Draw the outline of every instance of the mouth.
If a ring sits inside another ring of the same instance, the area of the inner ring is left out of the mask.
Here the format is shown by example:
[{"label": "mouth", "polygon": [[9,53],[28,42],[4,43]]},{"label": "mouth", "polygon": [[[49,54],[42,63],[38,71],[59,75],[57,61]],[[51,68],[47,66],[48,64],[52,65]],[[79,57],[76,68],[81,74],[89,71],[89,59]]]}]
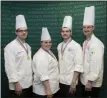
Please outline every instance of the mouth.
[{"label": "mouth", "polygon": [[22,35],[22,37],[26,37],[26,35]]},{"label": "mouth", "polygon": [[84,31],[84,33],[88,33],[90,31]]},{"label": "mouth", "polygon": [[67,35],[63,35],[63,37],[67,37]]},{"label": "mouth", "polygon": [[47,46],[47,48],[50,48],[52,46]]}]

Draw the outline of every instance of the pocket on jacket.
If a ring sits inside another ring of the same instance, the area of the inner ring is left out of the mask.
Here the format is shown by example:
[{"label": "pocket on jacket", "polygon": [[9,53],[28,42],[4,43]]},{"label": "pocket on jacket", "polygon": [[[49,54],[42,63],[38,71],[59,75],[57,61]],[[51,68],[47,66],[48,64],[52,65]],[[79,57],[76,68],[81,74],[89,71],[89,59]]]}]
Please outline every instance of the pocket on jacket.
[{"label": "pocket on jacket", "polygon": [[19,58],[23,56],[24,56],[24,51],[18,51],[16,54],[17,58]]}]

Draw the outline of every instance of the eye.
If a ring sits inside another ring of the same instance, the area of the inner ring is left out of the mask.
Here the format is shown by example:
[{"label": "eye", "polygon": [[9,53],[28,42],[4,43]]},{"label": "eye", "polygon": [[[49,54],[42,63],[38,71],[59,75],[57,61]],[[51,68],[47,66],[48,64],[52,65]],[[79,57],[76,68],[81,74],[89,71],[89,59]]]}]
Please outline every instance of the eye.
[{"label": "eye", "polygon": [[45,42],[46,45],[48,42]]},{"label": "eye", "polygon": [[65,32],[63,31],[62,29],[61,33]]},{"label": "eye", "polygon": [[53,43],[51,41],[48,43]]},{"label": "eye", "polygon": [[27,30],[17,30],[17,32],[27,32]]},{"label": "eye", "polygon": [[91,26],[86,27],[89,29],[90,27]]},{"label": "eye", "polygon": [[69,31],[70,30],[65,31],[68,33]]}]

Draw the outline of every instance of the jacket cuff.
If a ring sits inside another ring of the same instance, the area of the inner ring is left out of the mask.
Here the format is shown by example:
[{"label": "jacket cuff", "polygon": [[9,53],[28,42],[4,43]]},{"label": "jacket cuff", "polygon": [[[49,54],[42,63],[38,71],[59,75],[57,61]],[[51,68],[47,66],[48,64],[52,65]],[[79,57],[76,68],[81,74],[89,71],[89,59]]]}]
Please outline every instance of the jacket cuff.
[{"label": "jacket cuff", "polygon": [[49,77],[47,76],[43,76],[39,79],[42,81],[49,80]]},{"label": "jacket cuff", "polygon": [[75,67],[74,71],[76,71],[82,73],[83,73],[83,68],[80,64],[81,67]]},{"label": "jacket cuff", "polygon": [[18,81],[20,80],[17,78],[11,78],[10,80],[9,78],[9,83],[19,82]]},{"label": "jacket cuff", "polygon": [[88,80],[91,81],[95,81],[96,80],[98,76],[94,73],[90,73],[88,76]]}]

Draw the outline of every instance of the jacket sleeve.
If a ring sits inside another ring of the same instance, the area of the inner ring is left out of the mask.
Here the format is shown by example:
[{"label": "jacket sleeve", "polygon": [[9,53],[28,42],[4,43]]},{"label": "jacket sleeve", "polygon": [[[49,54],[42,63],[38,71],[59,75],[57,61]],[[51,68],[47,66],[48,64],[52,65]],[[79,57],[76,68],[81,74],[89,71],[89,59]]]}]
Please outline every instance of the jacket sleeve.
[{"label": "jacket sleeve", "polygon": [[79,45],[78,45],[75,50],[75,54],[74,59],[75,67],[74,71],[81,72],[82,74],[83,70],[83,56],[82,47]]},{"label": "jacket sleeve", "polygon": [[42,55],[40,56],[39,54],[39,57],[33,57],[33,64],[34,62],[33,66],[35,66],[37,73],[38,74],[41,81],[49,80],[48,69],[48,63],[49,65],[47,56]]},{"label": "jacket sleeve", "polygon": [[15,55],[11,49],[9,48],[5,48],[4,51],[4,55],[5,65],[5,69],[9,82],[9,83],[14,82],[18,82],[19,80],[19,78],[17,72],[15,60]]},{"label": "jacket sleeve", "polygon": [[104,47],[102,47],[98,45],[94,45],[94,46],[90,48],[90,69],[88,77],[88,80],[93,81],[95,81],[99,76],[99,74],[103,69],[102,70],[103,66],[103,59],[104,51]]}]

